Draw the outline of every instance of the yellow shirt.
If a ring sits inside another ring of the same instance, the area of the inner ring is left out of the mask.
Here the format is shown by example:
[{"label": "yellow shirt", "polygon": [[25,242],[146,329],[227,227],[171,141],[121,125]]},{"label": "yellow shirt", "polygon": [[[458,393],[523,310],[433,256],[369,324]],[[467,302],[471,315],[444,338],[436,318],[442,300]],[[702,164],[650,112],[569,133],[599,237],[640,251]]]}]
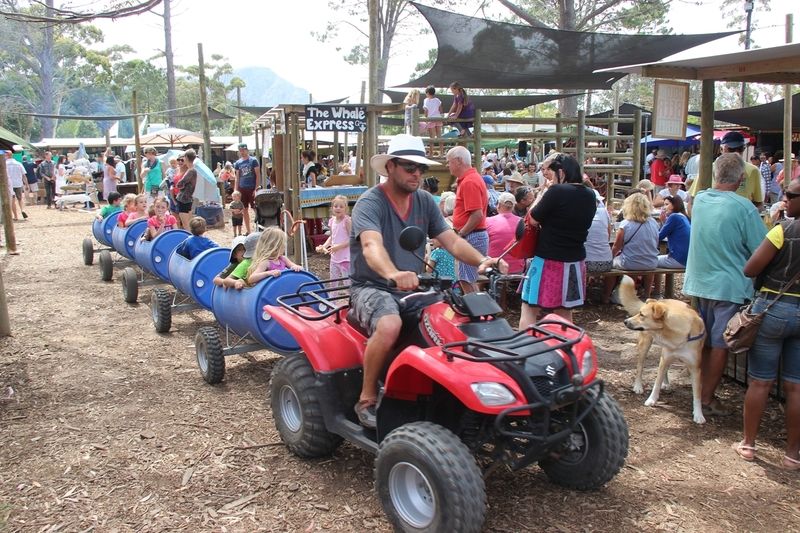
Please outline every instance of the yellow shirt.
[{"label": "yellow shirt", "polygon": [[[764,194],[761,187],[761,177],[759,169],[755,166],[748,162],[745,162],[745,176],[736,192],[739,195],[755,203],[763,203],[764,199]],[[699,179],[695,179],[690,188],[689,193],[692,197],[696,197]],[[715,175],[715,161],[712,165],[712,175]],[[714,181],[712,178],[712,187]]]},{"label": "yellow shirt", "polygon": [[[779,250],[784,246],[784,238],[783,225],[777,224],[767,233],[766,238]],[[777,294],[780,292],[778,291],[761,287],[761,291]],[[783,294],[791,296],[800,297],[800,294],[787,291]]]}]

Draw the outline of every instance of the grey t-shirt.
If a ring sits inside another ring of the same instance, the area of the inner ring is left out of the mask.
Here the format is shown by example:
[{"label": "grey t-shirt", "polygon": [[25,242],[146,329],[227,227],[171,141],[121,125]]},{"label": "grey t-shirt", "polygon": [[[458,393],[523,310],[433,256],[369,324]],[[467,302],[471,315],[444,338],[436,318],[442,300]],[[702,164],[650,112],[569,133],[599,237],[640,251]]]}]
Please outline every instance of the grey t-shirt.
[{"label": "grey t-shirt", "polygon": [[[427,191],[417,190],[411,196],[412,205],[407,215],[403,220],[389,199],[384,193],[382,185],[378,185],[367,190],[359,199],[353,209],[352,216],[352,226],[350,238],[351,278],[355,286],[370,283],[386,287],[386,280],[369,267],[363,253],[361,242],[359,237],[362,232],[372,230],[382,234],[383,243],[393,264],[401,271],[423,272],[424,264],[410,252],[401,248],[399,244],[399,236],[402,230],[409,226],[416,226],[422,229],[429,237],[433,238],[450,229],[432,197]],[[422,258],[425,254],[425,242],[415,252]]]},{"label": "grey t-shirt", "polygon": [[621,268],[628,270],[649,270],[657,267],[658,249],[658,225],[653,218],[649,218],[645,223],[641,223],[629,220],[625,220],[620,224],[620,228],[624,228],[624,245],[620,256]]}]

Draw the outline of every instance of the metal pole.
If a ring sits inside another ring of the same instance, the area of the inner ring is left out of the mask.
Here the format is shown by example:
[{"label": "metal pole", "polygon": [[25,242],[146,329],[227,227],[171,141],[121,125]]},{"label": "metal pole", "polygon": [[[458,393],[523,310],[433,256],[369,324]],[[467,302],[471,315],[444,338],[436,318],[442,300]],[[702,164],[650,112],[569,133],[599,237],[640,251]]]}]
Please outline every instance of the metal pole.
[{"label": "metal pole", "polygon": [[[745,46],[745,50],[750,50],[751,32],[752,13],[754,6],[753,0],[745,0],[744,4],[744,8],[746,12],[746,23]],[[741,87],[741,106],[742,108],[746,107],[746,82],[742,82]]]},{"label": "metal pole", "polygon": [[581,174],[582,176],[585,162],[585,110],[581,109],[578,112],[578,116],[576,138],[576,158],[580,168]]},{"label": "metal pole", "polygon": [[204,142],[204,162],[210,168],[212,167],[210,129],[207,98],[206,87],[206,80],[204,68],[203,49],[202,43],[198,43],[199,82],[200,98],[201,112],[202,130]]},{"label": "metal pole", "polygon": [[[784,176],[791,176],[793,155],[791,150],[792,124],[792,84],[787,84],[783,86],[784,98],[784,116],[783,139],[784,163]],[[785,21],[786,28],[785,38],[787,45],[793,41],[793,14],[787,14]],[[789,185],[790,179],[784,179],[783,184],[784,189]]]},{"label": "metal pole", "polygon": [[702,87],[701,116],[701,132],[700,163],[697,192],[710,188],[712,184],[713,142],[714,122],[715,80],[702,80]]},{"label": "metal pole", "polygon": [[236,89],[237,93],[237,111],[238,133],[238,142],[241,143],[243,135],[242,134],[241,106],[241,87],[237,85]]},{"label": "metal pole", "polygon": [[137,94],[136,90],[132,90],[132,100],[133,122],[134,130],[135,152],[135,173],[137,181],[137,188],[140,193],[144,192],[144,190],[141,173],[142,155],[140,142],[139,127],[137,99]]}]

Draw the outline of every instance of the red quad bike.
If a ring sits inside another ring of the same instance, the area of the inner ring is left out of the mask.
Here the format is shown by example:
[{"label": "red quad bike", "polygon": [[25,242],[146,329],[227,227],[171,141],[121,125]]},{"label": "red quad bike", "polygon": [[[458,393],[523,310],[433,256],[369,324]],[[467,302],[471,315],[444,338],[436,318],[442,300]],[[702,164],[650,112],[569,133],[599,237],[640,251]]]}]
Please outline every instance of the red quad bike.
[{"label": "red quad bike", "polygon": [[[359,425],[353,409],[361,390],[363,358],[367,337],[351,317],[345,296],[329,296],[335,289],[316,281],[264,308],[265,315],[277,321],[293,335],[303,351],[280,360],[273,369],[271,381],[271,407],[278,432],[290,451],[301,457],[329,456],[344,439],[377,455],[375,463],[376,485],[384,510],[395,528],[401,531],[470,532],[482,530],[486,507],[484,476],[502,464],[515,471],[537,463],[553,483],[575,490],[599,489],[620,471],[628,451],[628,428],[617,402],[604,391],[603,381],[596,379],[597,357],[592,341],[580,328],[552,314],[522,332],[513,331],[491,294],[465,292],[460,284],[428,274],[419,276],[421,292],[410,293],[403,302],[418,310],[404,317],[403,331],[382,383],[375,431]],[[400,246],[411,252],[425,239],[421,229],[409,226],[400,234]],[[489,271],[493,293],[498,275]]]}]

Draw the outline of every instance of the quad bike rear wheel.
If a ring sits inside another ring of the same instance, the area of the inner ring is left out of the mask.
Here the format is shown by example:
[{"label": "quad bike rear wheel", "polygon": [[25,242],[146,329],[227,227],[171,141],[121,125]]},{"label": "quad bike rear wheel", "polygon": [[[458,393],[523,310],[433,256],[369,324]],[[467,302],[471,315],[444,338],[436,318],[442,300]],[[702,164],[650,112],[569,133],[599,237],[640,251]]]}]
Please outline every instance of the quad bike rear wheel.
[{"label": "quad bike rear wheel", "polygon": [[486,508],[485,486],[481,472],[474,458],[462,441],[446,428],[430,422],[414,422],[402,426],[389,433],[381,443],[375,463],[376,486],[386,515],[397,530],[407,532],[478,532],[482,530]]},{"label": "quad bike rear wheel", "polygon": [[290,451],[298,456],[308,458],[329,456],[338,447],[342,440],[339,436],[327,431],[321,411],[322,398],[312,368],[305,355],[298,354],[283,358],[273,368],[270,386],[270,397],[271,408],[277,429],[282,440]]},{"label": "quad bike rear wheel", "polygon": [[[544,470],[551,482],[574,490],[594,490],[601,487],[615,476],[623,466],[628,450],[629,436],[627,424],[617,403],[608,393],[603,393],[596,406],[583,420],[572,435],[565,441],[560,449],[556,450],[558,457],[539,461],[540,467]],[[595,396],[595,391],[589,391],[586,395]]]},{"label": "quad bike rear wheel", "polygon": [[85,238],[82,243],[82,253],[84,265],[90,266],[93,264],[94,250],[93,241],[89,238]]}]

